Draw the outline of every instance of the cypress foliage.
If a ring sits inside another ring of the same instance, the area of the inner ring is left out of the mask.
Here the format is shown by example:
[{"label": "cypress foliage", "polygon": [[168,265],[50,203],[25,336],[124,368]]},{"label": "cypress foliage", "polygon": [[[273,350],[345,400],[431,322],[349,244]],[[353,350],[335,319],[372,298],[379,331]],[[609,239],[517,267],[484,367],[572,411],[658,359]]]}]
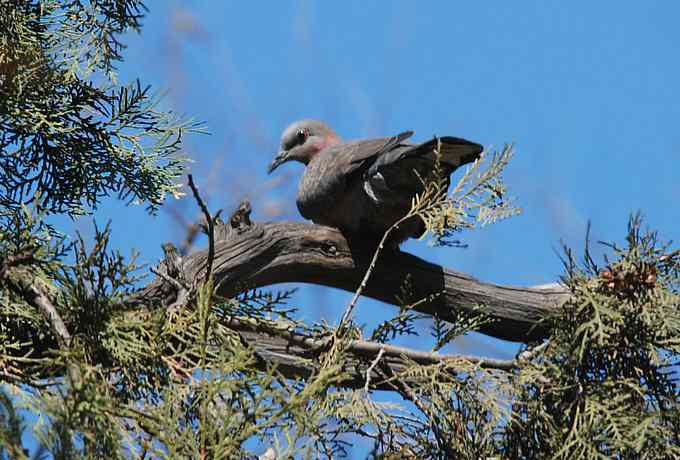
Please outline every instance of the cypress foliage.
[{"label": "cypress foliage", "polygon": [[[185,163],[181,156],[182,136],[201,127],[159,108],[159,100],[139,81],[120,85],[114,67],[122,58],[121,33],[140,29],[145,6],[138,0],[68,1],[0,1],[0,381],[0,458],[197,458],[204,459],[255,458],[267,450],[278,458],[336,458],[347,454],[358,438],[368,442],[373,458],[608,458],[659,459],[680,457],[677,369],[680,346],[680,254],[659,242],[655,233],[643,231],[640,217],[631,218],[623,246],[610,245],[611,259],[598,266],[587,250],[582,264],[565,248],[565,284],[572,296],[548,321],[551,334],[542,344],[531,344],[508,366],[487,366],[461,357],[419,363],[405,356],[361,355],[353,352],[363,336],[386,346],[402,335],[419,333],[423,315],[415,313],[410,279],[403,280],[400,312],[370,331],[356,325],[349,305],[342,327],[305,323],[288,304],[292,292],[245,291],[230,299],[217,297],[210,273],[202,280],[174,280],[188,293],[177,306],[142,304],[133,294],[143,274],[136,262],[109,248],[110,227],[97,227],[91,245],[78,236],[70,242],[44,220],[55,212],[72,216],[94,212],[103,197],[113,196],[157,210],[167,195],[178,193]],[[518,213],[508,200],[500,175],[512,156],[511,146],[474,163],[449,194],[435,171],[407,216],[421,215],[435,244],[456,245],[453,235]],[[235,323],[285,338],[294,333],[323,344],[299,357],[313,372],[295,377],[260,354]],[[491,319],[472,311],[451,324],[434,317],[427,341],[433,352]],[[368,369],[364,385],[348,385],[359,363]],[[385,402],[378,389],[401,395],[401,402]],[[22,435],[29,430],[39,443],[31,452]],[[29,427],[22,410],[38,415],[38,422]],[[166,260],[165,276],[176,276]]]}]

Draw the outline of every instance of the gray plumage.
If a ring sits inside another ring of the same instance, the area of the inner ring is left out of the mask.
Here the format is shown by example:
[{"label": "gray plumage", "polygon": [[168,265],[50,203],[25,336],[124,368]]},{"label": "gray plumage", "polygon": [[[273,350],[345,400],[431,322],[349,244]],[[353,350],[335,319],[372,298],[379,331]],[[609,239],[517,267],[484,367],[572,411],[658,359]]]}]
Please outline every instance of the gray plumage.
[{"label": "gray plumage", "polygon": [[[348,238],[373,242],[382,238],[384,232],[409,211],[413,197],[424,189],[421,179],[430,176],[434,167],[436,139],[420,144],[415,144],[407,141],[413,133],[408,131],[392,137],[353,141],[342,143],[334,132],[320,121],[304,120],[292,124],[284,132],[282,138],[282,150],[270,167],[270,172],[285,161],[294,160],[304,163],[306,167],[298,189],[297,206],[302,216],[316,223],[339,228]],[[459,138],[441,136],[441,162],[443,171],[447,178],[457,168],[478,158],[483,149],[481,145]],[[393,234],[389,242],[396,245],[410,237],[419,237],[425,229],[421,219],[415,218],[404,222]]]}]

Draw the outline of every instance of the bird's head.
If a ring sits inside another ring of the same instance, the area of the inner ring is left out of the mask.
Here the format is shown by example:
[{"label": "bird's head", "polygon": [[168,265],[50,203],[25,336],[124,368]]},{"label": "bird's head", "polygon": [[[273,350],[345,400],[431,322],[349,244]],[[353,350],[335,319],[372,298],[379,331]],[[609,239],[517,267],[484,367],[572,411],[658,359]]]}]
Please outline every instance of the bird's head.
[{"label": "bird's head", "polygon": [[315,120],[301,120],[293,123],[286,128],[281,137],[281,142],[280,151],[269,166],[268,171],[270,173],[283,163],[292,160],[300,162],[306,165],[320,151],[329,146],[339,144],[340,140],[336,133],[323,122]]}]

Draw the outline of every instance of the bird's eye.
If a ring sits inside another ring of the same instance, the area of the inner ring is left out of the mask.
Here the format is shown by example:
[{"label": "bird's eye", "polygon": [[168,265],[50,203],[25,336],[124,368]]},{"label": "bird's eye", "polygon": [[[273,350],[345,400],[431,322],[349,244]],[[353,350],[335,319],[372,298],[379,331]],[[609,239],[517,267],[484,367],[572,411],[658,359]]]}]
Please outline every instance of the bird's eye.
[{"label": "bird's eye", "polygon": [[308,138],[309,134],[308,130],[304,129],[299,129],[296,134],[297,136],[297,140],[299,145],[303,144],[306,140]]}]

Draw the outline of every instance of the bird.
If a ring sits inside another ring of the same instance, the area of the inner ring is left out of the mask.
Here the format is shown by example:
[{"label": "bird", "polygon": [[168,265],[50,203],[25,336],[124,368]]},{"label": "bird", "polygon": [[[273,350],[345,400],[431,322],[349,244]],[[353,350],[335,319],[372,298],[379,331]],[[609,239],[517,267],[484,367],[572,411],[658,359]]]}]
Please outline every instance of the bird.
[{"label": "bird", "polygon": [[[390,137],[344,141],[326,124],[320,120],[306,119],[293,122],[281,134],[280,150],[267,169],[270,174],[282,164],[291,161],[303,163],[306,167],[299,183],[296,202],[300,214],[315,223],[339,229],[348,240],[373,244],[381,240],[386,231],[410,211],[413,197],[424,190],[423,179],[431,176],[435,167],[435,149],[440,141],[440,164],[448,188],[450,174],[461,166],[475,161],[482,153],[483,147],[479,144],[457,137],[437,137],[420,144],[408,142],[414,131],[405,131]],[[423,220],[415,215],[391,230],[387,245],[395,249],[408,238],[419,238],[426,230]]]}]

